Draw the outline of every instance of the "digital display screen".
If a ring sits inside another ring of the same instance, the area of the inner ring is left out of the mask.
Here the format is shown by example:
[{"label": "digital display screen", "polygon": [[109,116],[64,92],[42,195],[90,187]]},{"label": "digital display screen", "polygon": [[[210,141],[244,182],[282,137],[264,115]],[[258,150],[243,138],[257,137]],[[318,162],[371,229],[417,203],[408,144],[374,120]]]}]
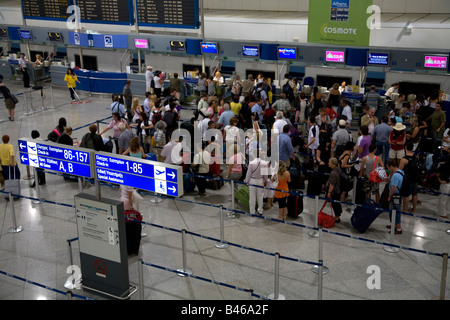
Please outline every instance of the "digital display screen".
[{"label": "digital display screen", "polygon": [[137,19],[138,25],[145,26],[158,27],[187,28],[191,29],[199,27],[199,0],[135,0],[136,2]]},{"label": "digital display screen", "polygon": [[424,67],[427,68],[442,69],[444,70],[448,68],[448,62],[449,56],[443,55],[425,55],[424,60]]},{"label": "digital display screen", "polygon": [[326,54],[326,62],[341,63],[345,63],[345,52],[343,51],[328,51],[327,49]]},{"label": "digital display screen", "polygon": [[32,40],[32,34],[30,30],[19,30],[19,35],[20,39],[25,40]]},{"label": "digital display screen", "polygon": [[183,41],[170,41],[170,47],[171,51],[185,51],[185,42]]},{"label": "digital display screen", "polygon": [[245,57],[259,57],[260,55],[260,47],[257,45],[243,45],[242,48],[242,55]]},{"label": "digital display screen", "polygon": [[390,57],[389,53],[382,53],[368,52],[367,63],[369,65],[388,66],[390,63]]},{"label": "digital display screen", "polygon": [[297,49],[292,47],[279,47],[277,48],[278,54],[278,59],[295,60],[297,59]]},{"label": "digital display screen", "polygon": [[115,23],[127,25],[131,25],[133,22],[133,8],[131,0],[77,0],[76,3],[80,9],[80,21],[90,23],[88,22],[108,23],[112,22]]},{"label": "digital display screen", "polygon": [[217,43],[201,43],[201,52],[204,54],[218,54],[218,47]]},{"label": "digital display screen", "polygon": [[62,41],[62,37],[60,33],[50,32],[48,32],[48,35],[49,41],[57,42],[61,42]]},{"label": "digital display screen", "polygon": [[69,18],[72,13],[68,14],[67,9],[68,7],[73,4],[73,0],[21,0],[22,4],[22,9],[23,15],[25,19],[55,20],[58,21],[65,21]]},{"label": "digital display screen", "polygon": [[137,48],[148,49],[149,47],[147,39],[134,39],[135,47]]}]

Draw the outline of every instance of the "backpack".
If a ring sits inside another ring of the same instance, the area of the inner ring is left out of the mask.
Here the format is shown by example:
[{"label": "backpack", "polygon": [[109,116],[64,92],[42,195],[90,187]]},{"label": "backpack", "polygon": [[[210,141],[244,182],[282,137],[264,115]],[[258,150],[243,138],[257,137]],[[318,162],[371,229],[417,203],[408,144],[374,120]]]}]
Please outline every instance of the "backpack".
[{"label": "backpack", "polygon": [[256,99],[260,99],[261,97],[261,93],[262,89],[258,88],[257,88],[253,91],[253,95]]},{"label": "backpack", "polygon": [[56,128],[54,129],[48,134],[47,139],[53,142],[57,142],[61,134]]},{"label": "backpack", "polygon": [[409,197],[411,194],[412,187],[410,182],[407,176],[401,172],[397,171],[396,173],[399,173],[403,178],[402,184],[399,190],[400,195],[403,197]]},{"label": "backpack", "polygon": [[294,94],[293,91],[292,87],[290,85],[288,81],[287,83],[283,85],[282,90],[282,92],[286,94],[286,99],[287,97],[290,101],[292,99]]},{"label": "backpack", "polygon": [[92,149],[94,149],[94,142],[92,138],[92,134],[91,133],[87,133],[82,139],[80,146],[81,147]]},{"label": "backpack", "polygon": [[152,114],[153,115],[152,118],[152,123],[155,124],[159,121],[162,120],[162,114],[161,110],[157,110],[159,111],[153,111]]}]

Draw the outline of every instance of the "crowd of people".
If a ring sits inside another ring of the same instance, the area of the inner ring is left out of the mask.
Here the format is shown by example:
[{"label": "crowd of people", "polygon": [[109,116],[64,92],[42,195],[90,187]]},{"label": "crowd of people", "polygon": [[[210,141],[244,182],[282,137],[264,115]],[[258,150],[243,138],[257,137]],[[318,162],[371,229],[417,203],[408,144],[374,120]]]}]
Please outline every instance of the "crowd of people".
[{"label": "crowd of people", "polygon": [[[155,83],[163,77],[161,72],[153,73],[150,66],[147,71],[147,91],[143,102],[132,95],[129,81],[121,94],[113,94],[111,106],[112,121],[102,131],[94,123],[80,141],[79,146],[113,153],[112,142],[116,153],[183,166],[183,172],[192,175],[200,196],[205,196],[212,176],[249,185],[249,213],[263,214],[264,209],[278,203],[280,219],[286,219],[287,198],[289,191],[302,188],[300,180],[307,178],[307,195],[323,195],[332,201],[335,222],[339,223],[342,212],[342,203],[351,194],[354,178],[358,181],[358,192],[362,199],[374,197],[376,202],[383,202],[380,184],[386,182],[388,209],[416,213],[420,202],[418,194],[421,187],[431,188],[440,192],[437,213],[447,219],[450,211],[450,184],[448,156],[450,152],[449,127],[445,128],[446,116],[442,109],[442,93],[434,92],[426,99],[421,93],[410,99],[398,91],[398,84],[394,84],[382,97],[373,86],[365,95],[361,115],[353,112],[349,101],[342,96],[342,86],[335,84],[328,93],[321,93],[316,86],[308,97],[302,90],[298,80],[287,75],[280,83],[281,92],[275,93],[267,78],[259,75],[254,80],[252,74],[242,81],[239,76],[233,77],[230,99],[224,99],[223,94],[208,88],[223,83],[223,77],[218,73],[208,78],[201,73],[197,87],[200,97],[190,119],[180,119],[182,110],[178,82],[171,80],[169,89],[157,88]],[[59,124],[48,136],[49,140],[71,144],[71,130],[63,117]],[[182,141],[188,137],[173,133],[179,128],[188,130],[191,141]],[[396,218],[395,234],[402,233],[400,214]],[[381,175],[380,167],[387,174],[387,179],[377,181],[374,177]],[[279,161],[266,160],[273,152],[278,152]],[[277,138],[277,150],[272,150],[271,135]],[[203,138],[200,144],[194,141],[195,131]],[[268,145],[262,145],[262,134],[268,135]],[[252,128],[251,133],[242,136],[238,133]],[[403,192],[402,185],[409,185],[409,193]],[[111,140],[105,137],[112,128]],[[187,182],[184,191],[190,191]],[[236,192],[240,186],[235,182]]]}]

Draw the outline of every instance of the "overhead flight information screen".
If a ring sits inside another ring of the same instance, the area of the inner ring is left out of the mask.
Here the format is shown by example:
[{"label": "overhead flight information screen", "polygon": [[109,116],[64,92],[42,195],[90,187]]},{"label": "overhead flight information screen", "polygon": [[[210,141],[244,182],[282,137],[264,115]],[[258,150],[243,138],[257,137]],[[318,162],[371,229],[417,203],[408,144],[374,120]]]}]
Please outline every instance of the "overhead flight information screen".
[{"label": "overhead flight information screen", "polygon": [[199,28],[199,7],[198,0],[136,0],[136,4],[138,19],[138,24],[141,26],[163,27],[182,28]]},{"label": "overhead flight information screen", "polygon": [[77,0],[76,3],[79,7],[80,11],[80,21],[90,23],[108,23],[125,24],[129,25],[133,24],[133,11],[132,0]]},{"label": "overhead flight information screen", "polygon": [[22,5],[23,15],[25,19],[62,20],[67,20],[69,17],[69,13],[67,11],[68,6],[72,5],[73,0],[22,0]]}]

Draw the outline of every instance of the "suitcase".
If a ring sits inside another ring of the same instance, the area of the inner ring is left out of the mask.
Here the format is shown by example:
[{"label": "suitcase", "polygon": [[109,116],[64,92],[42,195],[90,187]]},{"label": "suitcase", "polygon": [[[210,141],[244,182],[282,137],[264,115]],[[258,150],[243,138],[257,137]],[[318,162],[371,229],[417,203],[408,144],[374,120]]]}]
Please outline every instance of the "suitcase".
[{"label": "suitcase", "polygon": [[370,198],[367,198],[364,202],[362,206],[358,206],[351,217],[351,223],[354,228],[361,233],[364,233],[370,226],[373,222],[379,215],[383,211],[378,210],[381,206]]},{"label": "suitcase", "polygon": [[[4,191],[8,193],[12,193],[14,197],[14,199],[18,199],[19,197],[14,195],[20,195],[21,191],[20,184],[20,172],[17,176],[18,167],[16,166],[13,167],[9,166],[9,179],[5,181],[5,187]],[[9,196],[5,198],[9,200]],[[12,170],[10,169],[13,168]]]},{"label": "suitcase", "polygon": [[[140,221],[142,221],[142,215],[138,211],[132,210],[126,210],[125,213],[126,240],[127,242],[127,251],[128,255],[138,255],[139,251],[141,239],[141,235],[142,227]],[[127,220],[132,219],[134,220]]]},{"label": "suitcase", "polygon": [[[250,212],[249,207],[249,187],[247,186],[243,186],[233,193],[236,200],[238,200],[241,204],[241,205],[245,207],[246,211],[246,212]],[[257,201],[255,201],[255,208],[257,208]]]},{"label": "suitcase", "polygon": [[213,178],[220,179],[220,180],[211,179],[207,179],[206,182],[206,188],[214,190],[219,190],[224,186],[224,182],[222,177],[218,175],[214,175]]},{"label": "suitcase", "polygon": [[183,176],[183,184],[184,192],[191,192],[195,190],[195,181],[191,173],[184,173]]},{"label": "suitcase", "polygon": [[[288,197],[287,202],[287,215],[292,218],[297,218],[303,211],[303,196],[290,194]],[[299,193],[303,193],[299,190],[290,190],[293,192]]]}]

